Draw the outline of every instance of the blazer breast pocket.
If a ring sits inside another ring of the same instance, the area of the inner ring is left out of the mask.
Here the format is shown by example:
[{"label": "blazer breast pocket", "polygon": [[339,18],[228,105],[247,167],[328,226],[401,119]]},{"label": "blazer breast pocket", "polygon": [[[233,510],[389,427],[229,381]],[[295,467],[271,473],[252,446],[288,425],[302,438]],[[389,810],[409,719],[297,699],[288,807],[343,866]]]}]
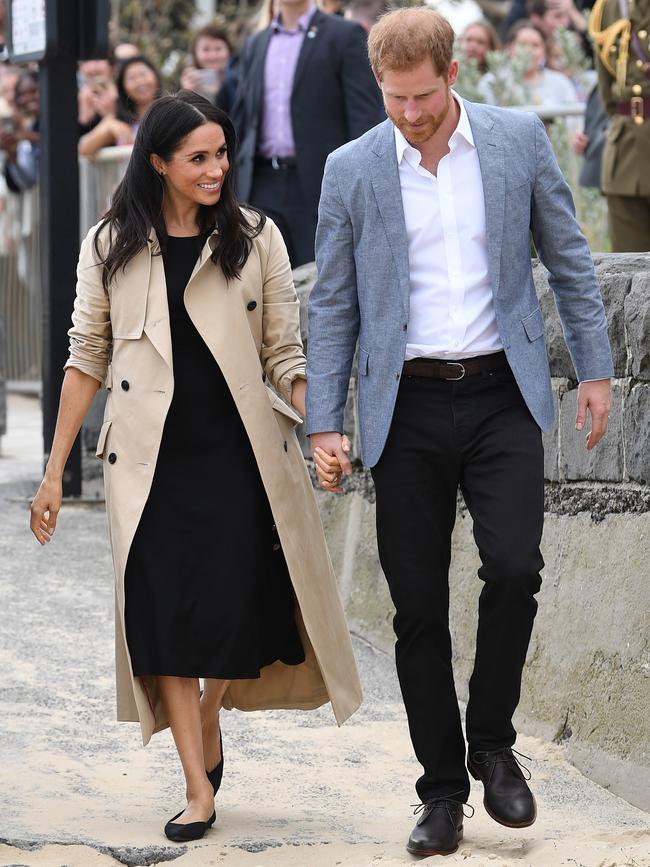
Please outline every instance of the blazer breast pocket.
[{"label": "blazer breast pocket", "polygon": [[515,196],[513,197],[525,196],[530,197],[531,187],[531,183],[529,178],[518,178],[506,183],[506,196]]},{"label": "blazer breast pocket", "polygon": [[523,326],[529,341],[532,342],[544,336],[544,322],[541,310],[538,306],[537,308],[521,320]]}]

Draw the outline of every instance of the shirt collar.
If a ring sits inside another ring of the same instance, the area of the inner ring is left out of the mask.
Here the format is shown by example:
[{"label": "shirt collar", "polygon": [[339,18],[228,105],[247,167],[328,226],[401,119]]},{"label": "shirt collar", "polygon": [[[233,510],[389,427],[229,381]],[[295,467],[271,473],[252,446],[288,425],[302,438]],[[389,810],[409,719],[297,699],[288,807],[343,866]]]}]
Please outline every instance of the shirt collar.
[{"label": "shirt collar", "polygon": [[[454,150],[461,136],[471,147],[475,147],[475,145],[470,123],[464,103],[458,94],[452,88],[451,93],[459,106],[460,112],[458,123],[449,140],[450,150]],[[416,156],[418,165],[421,159],[421,153],[409,143],[397,126],[394,125],[394,129],[398,164],[401,164],[403,158],[407,152],[409,156]]]},{"label": "shirt collar", "polygon": [[303,15],[298,20],[295,30],[289,31],[283,27],[280,14],[277,15],[273,20],[271,25],[274,32],[284,32],[289,33],[306,32],[310,21],[317,8],[315,4],[312,3]]}]

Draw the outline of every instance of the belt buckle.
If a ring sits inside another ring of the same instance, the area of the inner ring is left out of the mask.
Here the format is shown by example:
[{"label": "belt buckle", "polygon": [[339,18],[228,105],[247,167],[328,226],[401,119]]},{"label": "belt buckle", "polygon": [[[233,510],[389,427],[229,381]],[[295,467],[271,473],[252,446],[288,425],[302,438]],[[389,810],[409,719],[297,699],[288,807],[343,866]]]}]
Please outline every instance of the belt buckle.
[{"label": "belt buckle", "polygon": [[459,367],[461,371],[459,376],[453,377],[444,377],[449,381],[457,381],[462,380],[465,376],[466,372],[465,368],[463,364],[459,362],[444,362],[448,366],[455,366]]},{"label": "belt buckle", "polygon": [[640,96],[633,96],[630,100],[630,113],[631,117],[636,124],[639,125],[643,123],[645,118],[644,113],[644,99]]},{"label": "belt buckle", "polygon": [[281,168],[278,157],[274,155],[271,159],[271,163],[272,167],[274,170],[278,170]]}]

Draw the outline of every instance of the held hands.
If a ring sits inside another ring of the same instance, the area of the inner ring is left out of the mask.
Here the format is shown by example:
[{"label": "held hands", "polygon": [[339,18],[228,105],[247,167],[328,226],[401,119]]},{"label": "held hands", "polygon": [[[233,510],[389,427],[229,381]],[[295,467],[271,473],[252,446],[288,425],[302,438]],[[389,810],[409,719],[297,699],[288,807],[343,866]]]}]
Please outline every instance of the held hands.
[{"label": "held hands", "polygon": [[43,545],[50,542],[55,530],[58,514],[60,510],[62,497],[62,484],[60,479],[51,479],[46,475],[41,484],[37,493],[32,502],[30,512],[30,528],[39,543]]},{"label": "held hands", "polygon": [[605,434],[611,405],[611,385],[609,379],[584,382],[580,383],[578,389],[578,399],[576,419],[576,430],[582,431],[586,422],[587,408],[591,415],[592,429],[586,434],[586,446],[588,450],[593,449]]},{"label": "held hands", "polygon": [[319,483],[323,489],[331,492],[338,493],[344,491],[340,485],[342,474],[350,476],[352,472],[352,466],[348,457],[351,447],[348,437],[337,432],[311,434],[310,440]]}]

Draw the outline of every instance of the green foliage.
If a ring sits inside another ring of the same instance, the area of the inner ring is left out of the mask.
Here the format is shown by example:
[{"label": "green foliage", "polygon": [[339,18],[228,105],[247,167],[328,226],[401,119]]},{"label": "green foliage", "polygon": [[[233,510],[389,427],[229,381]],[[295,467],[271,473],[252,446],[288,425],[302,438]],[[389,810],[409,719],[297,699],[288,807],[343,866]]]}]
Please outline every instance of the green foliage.
[{"label": "green foliage", "polygon": [[561,170],[573,193],[577,219],[592,251],[608,252],[612,249],[608,233],[606,200],[597,188],[586,188],[579,185],[578,179],[582,163],[582,157],[577,156],[571,147],[572,130],[565,119],[559,118],[547,127],[550,140]]},{"label": "green foliage", "polygon": [[480,88],[480,83],[482,74],[475,59],[468,58],[459,44],[456,44],[454,50],[454,57],[459,61],[459,68],[457,80],[454,89],[464,98],[470,101],[481,103],[485,102],[485,97]]},{"label": "green foliage", "polygon": [[[455,89],[462,97],[475,102],[486,102],[486,94],[499,105],[506,107],[531,105],[532,101],[530,91],[523,81],[523,76],[529,64],[529,54],[524,48],[512,56],[505,52],[490,52],[487,57],[488,74],[482,76],[475,61],[466,58],[458,45],[454,52],[459,61],[459,74]],[[574,153],[571,147],[571,140],[576,125],[559,118],[546,126],[559,165],[573,192],[577,219],[593,251],[606,252],[612,248],[608,235],[606,202],[599,190],[582,187],[577,183],[583,159]],[[580,46],[569,32],[558,31],[556,64],[572,73],[573,78],[588,77],[589,63]]]},{"label": "green foliage", "polygon": [[513,54],[499,51],[488,52],[486,60],[488,68],[488,78],[490,90],[494,97],[496,104],[506,107],[521,105],[529,105],[532,101],[531,91],[524,79],[524,75],[530,64],[530,52],[524,48],[517,48]]},{"label": "green foliage", "polygon": [[111,9],[111,32],[113,44],[121,42],[132,42],[162,71],[165,85],[173,87],[177,84],[178,75],[183,64],[190,44],[192,31],[191,24],[197,10],[195,0],[112,0]]}]

